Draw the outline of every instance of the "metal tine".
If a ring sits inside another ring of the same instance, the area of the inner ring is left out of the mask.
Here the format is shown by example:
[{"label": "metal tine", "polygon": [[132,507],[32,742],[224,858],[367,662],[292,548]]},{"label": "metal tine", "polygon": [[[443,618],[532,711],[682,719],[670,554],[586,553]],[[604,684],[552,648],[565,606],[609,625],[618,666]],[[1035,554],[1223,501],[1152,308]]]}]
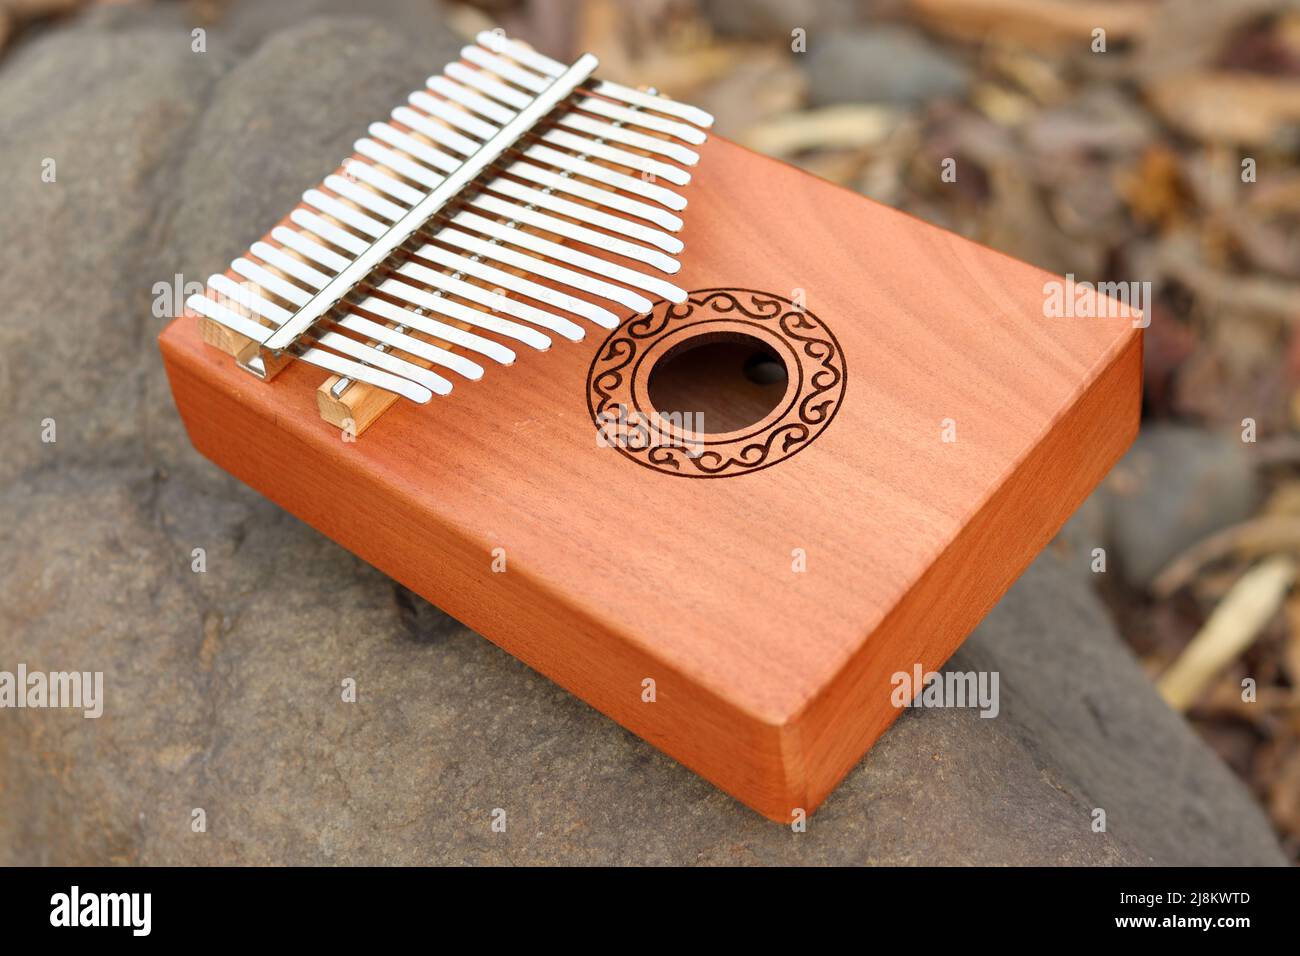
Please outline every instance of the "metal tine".
[{"label": "metal tine", "polygon": [[[649,249],[589,230],[541,213],[537,213],[493,197],[480,195],[470,199],[470,203],[519,221],[526,221],[539,227],[605,248],[617,253],[653,264],[668,272],[676,272],[681,266],[675,260]],[[344,179],[334,184],[327,179],[326,184],[366,208],[392,221],[398,219],[407,210]],[[544,248],[529,240],[517,241],[506,235],[507,240],[598,272],[604,268],[604,261],[570,251],[556,244],[549,244]],[[401,186],[381,174],[372,177],[360,168],[364,165],[355,162],[348,167],[356,168],[358,177],[372,178],[376,188],[387,189],[394,195],[393,187]],[[403,187],[408,205],[418,200],[418,194],[408,187]],[[607,290],[601,290],[601,294],[623,301],[617,294],[609,295]],[[644,281],[622,280],[646,288]],[[610,266],[614,270],[622,267]]]},{"label": "metal tine", "polygon": [[350,159],[345,168],[348,175],[379,189],[410,207],[418,203],[426,194],[384,173],[367,163]]},{"label": "metal tine", "polygon": [[452,80],[465,85],[498,101],[515,110],[523,110],[533,98],[494,79],[484,71],[471,69],[460,63],[451,63],[444,70],[445,75]]},{"label": "metal tine", "polygon": [[[484,234],[560,262],[565,262],[617,282],[628,284],[676,302],[686,301],[686,293],[665,280],[643,274],[637,271],[543,238],[498,221],[465,210],[451,216],[452,224]],[[647,311],[654,306],[651,302],[635,302],[625,289],[615,286],[615,290],[621,294],[615,299],[638,311]],[[583,287],[592,282],[588,277],[579,275],[584,280]]]},{"label": "metal tine", "polygon": [[568,101],[573,107],[633,126],[667,134],[691,145],[699,145],[707,140],[707,135],[697,127],[651,114],[645,110],[633,109],[598,97],[588,96]]},{"label": "metal tine", "polygon": [[[682,219],[648,205],[605,189],[601,189],[555,174],[529,163],[517,161],[506,170],[522,178],[650,221],[670,231],[678,231],[682,226]],[[502,123],[509,122],[514,116],[513,112],[490,102],[441,77],[432,77],[428,80],[430,87],[467,107]],[[430,181],[430,174],[411,169],[412,163],[390,153],[391,161],[384,159],[382,149],[372,143],[370,148],[365,148],[366,141],[359,141],[356,145],[358,152],[430,188],[437,184]],[[589,164],[597,177],[614,177],[622,175],[603,167]],[[661,191],[672,199],[666,204],[680,209],[686,202],[669,190]],[[630,183],[635,184],[635,191],[643,192],[647,185],[631,177],[624,177]],[[557,157],[566,155],[551,150]],[[654,191],[660,187],[648,187]]]},{"label": "metal tine", "polygon": [[513,163],[505,169],[506,173],[561,192],[649,221],[671,232],[679,231],[683,224],[681,218],[670,212],[610,190],[600,188],[542,168],[534,164],[520,160]]},{"label": "metal tine", "polygon": [[365,211],[394,222],[402,217],[408,210],[390,201],[361,185],[343,177],[329,175],[324,182],[325,186],[341,196],[362,207]]},{"label": "metal tine", "polygon": [[[420,386],[432,394],[444,395],[451,391],[451,382],[429,370],[336,332],[325,332],[316,337],[317,344],[360,360]],[[193,310],[257,342],[263,342],[273,330],[201,295],[192,295],[188,303]],[[286,323],[293,314],[224,276],[211,276],[207,284],[219,295],[259,313],[278,325]]]},{"label": "metal tine", "polygon": [[[418,329],[444,341],[456,343],[491,356],[503,364],[511,364],[515,359],[515,353],[492,341],[464,332],[451,326],[424,319],[420,316],[413,316],[403,311],[395,318],[411,328]],[[435,350],[435,346],[427,346],[416,339],[404,337],[398,341],[393,341],[393,337],[399,334],[389,331],[389,337],[373,334],[372,338],[387,339],[397,347],[414,355],[421,355],[433,362],[457,369],[470,378],[482,377],[482,368],[478,365],[450,354],[444,350]],[[305,300],[303,291],[280,280],[275,276],[245,260],[236,259],[234,265],[235,271],[269,291],[296,304],[302,304]],[[257,298],[268,306],[272,306],[272,310],[266,310],[266,317],[278,325],[285,323],[293,313],[286,310],[279,310],[279,315],[274,311],[277,307],[260,297],[247,298],[247,289],[230,296],[238,302],[247,302],[248,306],[257,308]],[[368,330],[356,328],[357,323],[352,323],[351,316],[345,316],[337,323],[345,328],[352,328],[367,335]],[[408,377],[421,378],[427,370],[406,362],[414,369]],[[373,364],[381,364],[393,371],[396,367],[386,359],[377,359]],[[241,288],[236,284],[231,283],[222,290],[222,295]],[[428,381],[429,388],[440,394],[446,394],[438,391],[441,387],[433,388],[433,381]],[[357,308],[368,310],[368,303],[361,303]],[[386,354],[375,349],[369,349],[377,356]],[[368,356],[357,354],[354,349],[354,354],[370,362]],[[264,342],[266,337],[264,333],[257,341]],[[450,381],[446,386],[450,391]],[[264,331],[269,335],[270,329]]]},{"label": "metal tine", "polygon": [[549,84],[550,78],[527,69],[489,51],[482,46],[468,45],[460,50],[462,58],[497,75],[507,81],[535,93],[541,93]]},{"label": "metal tine", "polygon": [[685,146],[662,138],[652,136],[599,120],[581,113],[569,112],[559,117],[558,124],[587,134],[665,156],[685,166],[695,166],[699,160],[699,154]]},{"label": "metal tine", "polygon": [[[539,273],[548,273],[579,288],[610,298],[638,311],[647,311],[652,305],[649,300],[616,286],[550,265],[540,260],[485,245],[489,258],[508,259],[520,267]],[[407,210],[344,178],[335,176],[327,179],[325,185],[333,191],[391,222],[399,219]],[[583,336],[581,327],[532,307],[506,300],[501,310],[575,340]],[[589,268],[620,269],[553,243],[537,240],[547,245],[538,247],[563,260],[578,261]],[[651,288],[676,302],[682,295],[676,287],[624,270],[631,279],[629,284]],[[353,216],[354,223],[374,235],[384,230],[383,224],[360,213]],[[527,247],[533,244],[528,239],[518,240],[510,229],[509,241]],[[463,291],[478,287],[466,284],[461,286],[459,294],[474,301],[474,294]],[[322,276],[318,273],[310,279],[319,288],[323,288]],[[275,263],[288,272],[296,268],[289,262]],[[608,327],[608,321],[593,316],[591,320]],[[382,180],[375,180],[376,189],[383,185]],[[541,292],[544,287],[534,286],[534,293]],[[307,275],[299,269],[298,274],[305,279]]]},{"label": "metal tine", "polygon": [[[693,145],[702,144],[708,138],[699,127],[653,114],[679,115],[684,112],[704,121],[698,124],[707,127],[712,125],[712,116],[692,107],[676,108],[666,105],[674,102],[654,95],[640,92],[627,87],[600,81],[591,90],[637,107],[633,109],[596,97],[583,97],[573,104],[579,108],[619,120],[627,124],[668,134]],[[461,64],[450,64],[446,70],[448,76],[469,84],[509,105],[521,108],[521,100],[526,102],[527,97],[498,82],[478,74]],[[555,64],[561,74],[565,70],[561,64]]]},{"label": "metal tine", "polygon": [[267,243],[259,241],[253,244],[249,251],[260,260],[292,278],[318,289],[327,284],[332,277],[323,273],[292,255]]},{"label": "metal tine", "polygon": [[[359,316],[347,315],[335,320],[338,325],[459,372],[472,380],[481,379],[483,368],[470,360]],[[232,282],[224,276],[213,276],[209,284],[279,325],[288,320],[291,313]],[[285,227],[277,227],[273,232],[273,237],[299,252],[337,271],[346,265],[347,260],[326,249],[300,233]]]},{"label": "metal tine", "polygon": [[426,81],[429,88],[443,97],[487,118],[498,125],[504,125],[513,118],[514,112],[481,96],[443,76],[432,76]]},{"label": "metal tine", "polygon": [[539,73],[553,77],[563,72],[564,65],[517,41],[512,41],[501,32],[490,30],[479,31],[475,38],[476,42],[491,51],[508,56],[517,62]]},{"label": "metal tine", "polygon": [[465,357],[425,342],[389,327],[357,315],[348,314],[337,320],[338,325],[433,363],[457,372],[470,380],[476,381],[482,378],[484,371],[482,366]]},{"label": "metal tine", "polygon": [[[507,298],[497,297],[477,286],[431,271],[418,275],[426,284],[506,313],[577,342],[586,334],[580,325]],[[407,210],[341,177],[326,177],[325,186],[392,221],[400,219]],[[320,290],[329,284],[330,277],[262,243],[257,242],[252,254]],[[550,340],[544,337],[532,338],[519,330],[524,328],[490,316],[481,316],[481,320],[466,320],[542,349],[550,346]],[[648,311],[651,302],[631,304],[638,311]],[[416,274],[401,266],[397,271],[415,278]],[[290,299],[298,305],[308,301],[309,296],[301,301]],[[382,232],[383,226],[376,221],[370,220]]]},{"label": "metal tine", "polygon": [[[486,193],[478,193],[465,200],[470,204],[493,212],[615,253],[653,266],[670,274],[680,270],[680,262],[655,250],[542,213],[527,208]],[[345,167],[350,176],[373,186],[410,207],[417,203],[423,196],[419,191],[380,172],[367,164],[353,159]]]},{"label": "metal tine", "polygon": [[659,137],[652,136],[599,120],[581,113],[569,112],[559,117],[558,124],[587,134],[665,156],[685,166],[695,166],[699,160],[699,154],[685,146]]},{"label": "metal tine", "polygon": [[[644,226],[505,179],[498,178],[489,184],[489,188],[629,237],[650,243],[672,253],[680,252],[683,246],[680,240]],[[649,219],[671,229],[680,228],[681,219],[640,203],[540,169],[530,164],[517,163],[508,171],[543,185]],[[444,178],[414,162],[388,150],[369,140],[361,140],[355,144],[358,151],[373,161],[429,189],[435,188]],[[387,188],[377,177],[396,182],[369,166],[370,172],[356,175],[378,188]],[[388,190],[391,196],[400,194]],[[363,231],[373,230],[373,225]]]},{"label": "metal tine", "polygon": [[533,144],[525,149],[523,154],[525,158],[571,172],[659,203],[672,210],[679,211],[686,207],[687,201],[681,196],[668,189],[651,184],[642,180],[578,158],[541,144]]},{"label": "metal tine", "polygon": [[290,216],[293,223],[313,233],[333,245],[350,253],[357,255],[364,251],[368,243],[337,225],[305,209],[295,209]]},{"label": "metal tine", "polygon": [[[387,320],[399,323],[439,339],[485,356],[503,365],[512,365],[517,355],[513,350],[495,341],[415,312],[375,295],[369,295],[354,306],[356,311],[371,313]],[[385,289],[389,284],[402,285],[394,280],[386,280],[375,290],[395,295],[391,289]]]},{"label": "metal tine", "polygon": [[[429,370],[336,332],[325,332],[316,337],[317,345],[358,359],[380,372],[381,377],[368,378],[360,375],[350,375],[360,381],[366,381],[421,403],[427,402],[434,394],[445,395],[451,392],[451,382]],[[193,310],[257,342],[263,342],[272,330],[202,295],[192,295],[187,303]],[[278,311],[280,325],[292,315],[223,276],[213,276],[207,283],[220,294],[241,303],[259,303],[275,316]],[[396,378],[416,388],[404,388],[388,378]],[[308,358],[304,351],[298,358]]]},{"label": "metal tine", "polygon": [[597,81],[590,89],[595,93],[637,107],[642,111],[651,111],[684,120],[696,127],[704,129],[711,128],[715,119],[712,115],[696,107],[610,81]]},{"label": "metal tine", "polygon": [[288,320],[292,313],[288,310],[268,300],[244,284],[238,283],[223,274],[216,274],[208,278],[207,285],[225,299],[236,302],[241,306],[267,319],[277,326]]},{"label": "metal tine", "polygon": [[458,133],[442,123],[434,122],[410,107],[403,106],[395,108],[390,115],[392,119],[439,143],[465,156],[473,152],[481,145],[479,141]]},{"label": "metal tine", "polygon": [[[679,185],[689,183],[690,175],[682,170],[604,144],[588,143],[589,149],[583,149],[583,144],[578,145],[578,149],[630,168],[651,172]],[[489,77],[458,64],[452,64],[447,67],[447,75],[469,85],[509,106],[520,108],[527,105],[528,97]],[[657,200],[672,209],[683,209],[686,204],[686,200],[668,190],[648,184],[642,180],[609,171],[610,185]],[[593,175],[600,180],[604,177],[600,174],[589,171],[605,169],[594,164],[585,164],[583,175]],[[573,135],[553,130],[541,137],[552,141]],[[576,173],[581,171],[559,163],[552,156],[551,163]],[[539,80],[535,90],[539,92],[548,84]],[[568,143],[556,143],[574,149],[571,139]],[[530,149],[525,154],[541,158]],[[467,47],[464,54],[479,48]],[[484,57],[499,60],[485,52]],[[575,157],[573,162],[584,163]]]},{"label": "metal tine", "polygon": [[311,295],[305,291],[244,257],[240,257],[232,262],[232,270],[238,274],[260,286],[266,291],[296,306],[302,306],[311,299]]},{"label": "metal tine", "polygon": [[[399,122],[404,122],[397,117],[402,116],[407,118],[407,124],[420,133],[451,150],[459,152],[461,156],[467,156],[481,146],[477,141],[459,134],[436,122],[429,122],[407,107],[398,107],[389,115]],[[391,126],[378,122],[369,126],[371,136],[383,138],[383,133],[377,133],[374,127],[379,126],[385,129],[394,129]]]},{"label": "metal tine", "polygon": [[[395,296],[418,307],[433,311],[521,342],[539,350],[549,349],[551,342],[550,338],[527,326],[499,318],[450,300],[446,295],[436,295],[410,284],[410,280],[441,288],[439,280],[450,278],[409,262],[396,271],[397,278],[386,279],[376,287],[376,291]],[[413,271],[422,270],[426,275]]]},{"label": "metal tine", "polygon": [[[477,265],[464,259],[462,264],[455,265],[460,271],[519,291],[530,298],[542,300],[576,313],[608,328],[614,328],[617,322],[611,312],[549,289],[536,283],[484,265]],[[542,228],[556,229],[579,234],[584,241],[596,242],[607,247],[626,246],[667,260],[668,264],[676,264],[675,260],[608,235],[598,233],[528,210],[489,195],[469,200],[502,215],[522,221],[532,220]],[[583,289],[623,302],[626,291],[591,278],[573,273],[573,277]],[[541,275],[546,266],[544,261],[517,254],[505,256],[493,252],[490,257],[496,259],[509,258],[511,263]],[[563,295],[563,303],[551,299],[555,295]]]},{"label": "metal tine", "polygon": [[[593,87],[593,92],[682,119],[708,129],[713,125],[714,118],[703,110],[655,95],[646,93],[618,84],[606,81],[597,81]],[[476,42],[491,51],[506,56],[525,67],[552,78],[564,73],[564,65],[537,52],[517,41],[513,41],[494,31],[482,31],[476,37]]]},{"label": "metal tine", "polygon": [[[691,174],[677,167],[652,158],[639,155],[559,129],[551,129],[540,137],[545,142],[568,149],[580,154],[597,157],[627,168],[658,177],[679,186],[686,186],[691,180]],[[683,208],[686,200],[682,200]]]},{"label": "metal tine", "polygon": [[372,140],[362,139],[354,143],[354,148],[365,157],[429,189],[433,189],[443,181],[444,177],[413,161],[381,146]]},{"label": "metal tine", "polygon": [[[295,278],[314,289],[323,289],[334,276],[328,276],[323,272],[297,260],[264,242],[254,242],[249,251],[258,258]],[[296,288],[294,293],[311,299],[311,294]],[[298,304],[295,298],[290,298],[291,302]],[[252,280],[264,285],[260,280]],[[287,298],[284,294],[280,298]]]},{"label": "metal tine", "polygon": [[422,91],[418,91],[411,94],[408,100],[410,104],[481,140],[487,140],[498,131],[498,127],[471,114],[466,110],[456,106],[446,100],[433,97]]},{"label": "metal tine", "polygon": [[665,273],[674,274],[682,267],[679,261],[659,251],[604,233],[593,230],[501,199],[486,193],[479,193],[468,198],[468,203],[481,209],[578,241],[651,266]]},{"label": "metal tine", "polygon": [[[553,173],[530,163],[516,161],[505,171],[551,189],[569,193],[583,199],[645,219],[671,231],[679,230],[683,224],[681,218],[634,199]],[[435,188],[443,178],[407,158],[400,156],[369,140],[360,140],[354,145],[358,152],[370,159],[430,189]],[[642,238],[672,252],[680,251],[682,245],[640,233],[636,238]],[[625,235],[633,235],[634,224],[618,225],[601,222],[608,228],[613,228]],[[592,169],[612,177],[620,175],[611,170],[591,164]],[[662,191],[680,202],[680,197],[667,190]],[[641,181],[626,176],[629,182],[642,186]],[[444,157],[448,163],[455,163],[450,157]]]},{"label": "metal tine", "polygon": [[373,367],[340,356],[320,348],[312,347],[297,353],[299,359],[335,374],[382,388],[420,404],[426,404],[433,396],[429,389],[408,380]]},{"label": "metal tine", "polygon": [[283,325],[265,341],[265,348],[281,350],[380,269],[393,252],[402,246],[438,212],[506,153],[531,128],[589,78],[597,63],[595,56],[584,54],[521,111],[495,136],[463,161],[418,203],[378,236],[373,243],[321,289]]},{"label": "metal tine", "polygon": [[[505,295],[481,287],[444,273],[433,270],[414,262],[407,262],[396,268],[396,273],[456,296],[506,314],[557,333],[572,341],[581,341],[585,336],[584,328],[567,319],[512,299]],[[546,343],[539,348],[549,347],[550,341],[544,336],[540,336]],[[507,320],[495,319],[495,321],[515,325]],[[520,339],[531,344],[535,339]]]},{"label": "metal tine", "polygon": [[320,346],[329,348],[423,386],[435,394],[444,395],[452,392],[452,383],[436,373],[394,355],[390,352],[380,350],[335,331],[327,331],[316,335],[316,342]]},{"label": "metal tine", "polygon": [[384,228],[379,222],[342,202],[315,189],[311,189],[303,194],[303,200],[309,205],[359,231],[375,238],[383,234]]},{"label": "metal tine", "polygon": [[259,343],[263,342],[273,330],[248,317],[242,315],[199,293],[187,297],[186,304],[191,310],[217,322],[237,333]]},{"label": "metal tine", "polygon": [[594,304],[494,267],[485,263],[461,256],[439,246],[429,243],[414,251],[414,256],[515,291],[534,299],[583,317],[604,328],[615,328],[619,322],[618,316],[608,310]]},{"label": "metal tine", "polygon": [[621,235],[648,243],[673,254],[681,252],[684,247],[682,241],[668,233],[588,206],[572,202],[552,193],[538,190],[512,179],[500,177],[488,182],[485,188],[510,197],[617,233]]},{"label": "metal tine", "polygon": [[[448,172],[460,164],[461,160],[450,156],[384,123],[374,123],[368,129],[372,137],[383,141],[389,145],[410,155],[432,167]],[[449,167],[443,163],[450,163]]]},{"label": "metal tine", "polygon": [[273,229],[272,238],[289,248],[336,273],[346,267],[349,260],[310,239],[300,231],[281,226]]},{"label": "metal tine", "polygon": [[[675,260],[649,249],[542,214],[488,195],[478,195],[466,201],[504,216],[526,222],[608,248],[612,251],[625,250],[625,254],[641,258],[648,258],[668,271],[676,271],[680,266]],[[618,322],[609,311],[519,277],[465,259],[453,266],[458,270],[495,283],[583,316],[605,327],[613,327]],[[396,196],[402,191],[413,194],[402,197],[410,204],[418,200],[418,193],[379,174],[376,178],[377,187],[393,190],[390,194]],[[369,175],[360,163],[355,161],[348,166],[361,178]],[[529,261],[528,267],[536,271],[542,263]]]},{"label": "metal tine", "polygon": [[[568,320],[557,317],[520,303],[495,303],[491,300],[475,299],[474,295],[461,291],[456,293],[462,297],[477,301],[554,331],[574,341],[580,340],[585,335],[581,328]],[[408,210],[372,193],[356,184],[336,176],[326,179],[326,185],[391,221],[399,220]],[[253,248],[256,255],[289,273],[308,282],[318,289],[323,288],[332,279],[262,244]],[[570,283],[635,307],[638,303],[628,303],[625,290],[574,274],[576,278],[586,281]],[[543,264],[540,260],[522,257],[523,267],[538,272]],[[647,301],[645,306],[636,311],[644,311],[651,307]],[[286,258],[290,261],[278,261],[277,257]],[[493,258],[502,258],[494,253]],[[467,284],[466,288],[477,289]]]},{"label": "metal tine", "polygon": [[651,302],[635,292],[549,262],[476,237],[456,229],[442,228],[434,238],[470,253],[495,260],[618,303],[639,312],[648,311],[652,306]]}]

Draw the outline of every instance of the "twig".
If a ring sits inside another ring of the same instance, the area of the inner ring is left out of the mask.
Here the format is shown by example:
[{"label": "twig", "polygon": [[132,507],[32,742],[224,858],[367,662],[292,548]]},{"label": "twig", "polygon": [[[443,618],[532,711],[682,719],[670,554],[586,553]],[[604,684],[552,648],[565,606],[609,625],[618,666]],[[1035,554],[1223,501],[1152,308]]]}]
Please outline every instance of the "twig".
[{"label": "twig", "polygon": [[1158,598],[1167,598],[1186,585],[1205,566],[1232,553],[1240,553],[1250,557],[1265,553],[1288,550],[1300,550],[1300,518],[1269,516],[1261,516],[1226,528],[1198,542],[1174,558],[1154,579],[1151,586],[1152,593]]},{"label": "twig", "polygon": [[1203,627],[1159,680],[1158,689],[1170,706],[1184,712],[1197,698],[1217,673],[1249,647],[1280,606],[1296,575],[1295,561],[1291,557],[1278,555],[1250,569],[1237,581],[1211,615]]}]

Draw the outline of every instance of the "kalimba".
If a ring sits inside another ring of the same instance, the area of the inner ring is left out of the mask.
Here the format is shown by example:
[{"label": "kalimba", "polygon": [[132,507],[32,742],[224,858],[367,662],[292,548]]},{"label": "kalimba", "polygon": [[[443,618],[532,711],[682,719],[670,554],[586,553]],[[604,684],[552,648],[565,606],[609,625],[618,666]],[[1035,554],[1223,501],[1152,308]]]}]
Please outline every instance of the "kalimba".
[{"label": "kalimba", "polygon": [[596,79],[590,54],[566,66],[498,33],[487,33],[355,144],[355,153],[221,275],[160,336],[174,398],[194,445],[215,463],[769,818],[784,821],[816,807],[898,715],[895,675],[939,668],[1113,464],[1137,431],[1142,335],[1128,313],[1070,319],[1043,308],[1052,276],[710,135],[708,114],[654,93]]}]

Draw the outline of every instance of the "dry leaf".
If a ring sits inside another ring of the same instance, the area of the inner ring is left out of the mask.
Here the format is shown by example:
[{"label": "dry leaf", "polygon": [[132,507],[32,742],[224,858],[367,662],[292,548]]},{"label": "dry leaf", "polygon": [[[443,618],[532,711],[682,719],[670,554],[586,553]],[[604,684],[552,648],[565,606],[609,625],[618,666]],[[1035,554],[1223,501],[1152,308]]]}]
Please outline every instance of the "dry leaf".
[{"label": "dry leaf", "polygon": [[971,101],[984,115],[997,124],[1007,127],[1018,127],[1027,121],[1037,111],[1033,101],[1024,95],[999,84],[982,83],[977,85],[972,94]]},{"label": "dry leaf", "polygon": [[1293,749],[1282,761],[1275,778],[1268,791],[1268,805],[1270,814],[1276,824],[1286,832],[1293,834],[1300,834],[1300,749]]},{"label": "dry leaf", "polygon": [[1137,222],[1174,226],[1182,219],[1187,202],[1187,194],[1180,180],[1180,165],[1177,156],[1164,145],[1156,145],[1147,150],[1135,170],[1117,176],[1117,190],[1126,200],[1134,218]]},{"label": "dry leaf", "polygon": [[1037,103],[1046,105],[1060,102],[1068,97],[1072,91],[1061,76],[1057,65],[1050,60],[1032,53],[1019,46],[1000,43],[990,51],[987,61],[989,67],[1005,78],[1011,80],[1024,92],[1030,95]]},{"label": "dry leaf", "polygon": [[1283,645],[1282,666],[1291,685],[1291,696],[1300,704],[1300,592],[1289,595],[1285,605],[1288,633]]},{"label": "dry leaf", "polygon": [[4,11],[13,15],[16,19],[27,20],[69,13],[86,4],[88,0],[4,0],[3,5]]},{"label": "dry leaf", "polygon": [[596,54],[601,61],[601,75],[632,86],[652,86],[665,94],[688,101],[696,90],[729,74],[745,59],[752,48],[745,45],[716,43],[689,10],[666,0],[639,0],[635,3],[610,0],[587,0],[579,9],[576,43],[582,51]]},{"label": "dry leaf", "polygon": [[1280,607],[1295,577],[1296,565],[1292,557],[1276,556],[1248,570],[1227,595],[1175,662],[1160,678],[1157,685],[1161,694],[1174,710],[1184,711],[1195,701],[1218,672],[1242,653],[1253,642]]},{"label": "dry leaf", "polygon": [[1177,235],[1160,242],[1156,247],[1154,257],[1162,273],[1176,279],[1196,294],[1204,310],[1210,313],[1223,311],[1229,314],[1257,314],[1289,322],[1300,318],[1300,284],[1258,275],[1237,276],[1214,268],[1202,259],[1196,238],[1186,235]]},{"label": "dry leaf", "polygon": [[1151,85],[1149,92],[1151,102],[1170,124],[1184,133],[1205,141],[1215,141],[1253,146],[1266,146],[1281,143],[1295,135],[1295,127],[1300,121],[1300,81],[1243,73],[1205,72],[1166,77]]},{"label": "dry leaf", "polygon": [[1203,0],[1170,0],[1159,4],[1143,32],[1140,48],[1134,62],[1135,70],[1149,82],[1175,74],[1183,74],[1210,67],[1220,58],[1226,38],[1234,36],[1245,26],[1285,7],[1289,0],[1214,0],[1208,3]]},{"label": "dry leaf", "polygon": [[1283,551],[1300,551],[1300,517],[1272,515],[1255,518],[1226,528],[1204,539],[1175,558],[1152,582],[1151,591],[1156,597],[1167,598],[1185,586],[1209,564],[1230,556],[1250,559],[1265,554]]},{"label": "dry leaf", "polygon": [[894,110],[879,105],[847,104],[788,114],[771,119],[748,130],[739,140],[743,144],[765,154],[781,157],[788,157],[813,148],[829,148],[836,149],[870,146],[882,142],[897,124],[897,115]]},{"label": "dry leaf", "polygon": [[740,139],[747,130],[783,114],[798,112],[804,104],[807,88],[806,75],[787,56],[771,49],[746,47],[732,70],[720,80],[698,90],[690,100],[693,104],[712,113],[718,119],[713,131],[720,135]]},{"label": "dry leaf", "polygon": [[1002,40],[1016,40],[1038,48],[1043,45],[1062,45],[1091,39],[1094,29],[1105,28],[1108,41],[1130,38],[1144,29],[1153,15],[1156,4],[1145,0],[1129,2],[1069,2],[1065,0],[910,0],[911,7],[926,25],[937,31],[967,39],[979,40],[992,36]]}]

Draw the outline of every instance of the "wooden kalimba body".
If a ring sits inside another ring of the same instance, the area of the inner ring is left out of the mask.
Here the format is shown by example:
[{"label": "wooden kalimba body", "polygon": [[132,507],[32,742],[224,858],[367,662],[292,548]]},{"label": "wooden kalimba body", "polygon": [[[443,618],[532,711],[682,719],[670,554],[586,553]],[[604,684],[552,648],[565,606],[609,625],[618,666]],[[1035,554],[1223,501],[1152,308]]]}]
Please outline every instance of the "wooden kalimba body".
[{"label": "wooden kalimba body", "polygon": [[[896,717],[893,674],[938,669],[1110,468],[1137,432],[1142,333],[1121,309],[1112,319],[1046,316],[1045,273],[702,132],[710,120],[698,110],[591,78],[593,57],[566,67],[491,33],[357,145],[357,154],[219,278],[160,337],[175,400],[195,447],[221,467],[774,821],[814,809]],[[736,373],[746,354],[783,373],[751,383]],[[688,414],[710,403],[702,421],[661,414],[666,393]]]}]

